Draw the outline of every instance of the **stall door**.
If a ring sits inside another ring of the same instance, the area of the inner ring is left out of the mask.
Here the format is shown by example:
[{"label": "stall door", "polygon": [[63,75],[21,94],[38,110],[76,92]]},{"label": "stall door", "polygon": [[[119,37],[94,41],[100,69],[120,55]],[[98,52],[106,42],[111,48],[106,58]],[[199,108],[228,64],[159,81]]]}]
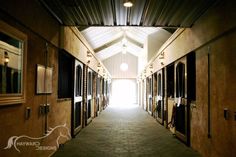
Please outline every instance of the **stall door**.
[{"label": "stall door", "polygon": [[175,122],[176,132],[176,136],[186,143],[188,143],[188,139],[189,140],[187,136],[188,134],[188,129],[189,111],[187,103],[187,58],[185,57],[176,62],[175,65],[175,99],[176,111]]},{"label": "stall door", "polygon": [[153,91],[152,84],[153,80],[152,82],[152,77],[151,75],[148,79],[148,111],[151,115],[152,113],[152,93]]},{"label": "stall door", "polygon": [[156,118],[157,118],[157,72],[153,74],[153,117]]},{"label": "stall door", "polygon": [[91,122],[92,118],[92,70],[90,69],[88,69],[87,78],[87,108],[86,112],[87,116],[86,114],[87,118],[87,124]]},{"label": "stall door", "polygon": [[103,85],[103,90],[104,88],[103,93],[103,108],[104,110],[107,106],[107,82],[104,78]]},{"label": "stall door", "polygon": [[101,112],[104,108],[104,79],[102,76],[100,80],[101,82],[101,87],[100,85],[101,89],[101,94],[100,92],[101,98],[101,106],[100,110]]},{"label": "stall door", "polygon": [[100,84],[101,80],[100,82],[100,76],[97,77],[96,88],[96,116],[98,116],[100,111]]},{"label": "stall door", "polygon": [[82,98],[83,96],[83,64],[76,60],[75,59],[74,80],[74,93],[72,109],[72,135],[74,136],[79,132],[82,127],[83,108]]},{"label": "stall door", "polygon": [[160,124],[163,124],[164,122],[164,74],[163,69],[157,72],[157,104],[156,109],[157,115],[157,119]]},{"label": "stall door", "polygon": [[145,111],[146,109],[146,79],[145,79],[143,80],[142,81],[142,98],[143,96],[142,102],[142,106]]},{"label": "stall door", "polygon": [[107,98],[107,102],[106,102],[108,106],[110,103],[110,93],[111,85],[111,81],[107,80],[107,91],[106,89],[107,94],[106,92]]},{"label": "stall door", "polygon": [[146,96],[145,94],[146,100],[145,98],[146,102],[146,108],[145,109],[148,113],[149,109],[149,78],[146,78],[146,84],[145,82],[146,86],[144,87],[146,87],[145,91],[146,89]]},{"label": "stall door", "polygon": [[97,115],[97,92],[96,87],[97,89],[97,83],[96,85],[97,81],[97,73],[93,72],[92,79],[92,86],[93,92],[92,90],[93,95],[92,93],[93,107],[93,113],[92,111],[93,115],[91,116],[96,117]]}]

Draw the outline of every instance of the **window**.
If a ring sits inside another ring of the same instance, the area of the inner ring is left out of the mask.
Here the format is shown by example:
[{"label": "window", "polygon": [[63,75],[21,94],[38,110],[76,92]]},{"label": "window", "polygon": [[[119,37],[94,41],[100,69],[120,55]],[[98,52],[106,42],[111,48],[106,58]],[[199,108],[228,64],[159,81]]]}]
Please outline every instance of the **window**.
[{"label": "window", "polygon": [[104,93],[106,96],[107,92],[107,81],[104,80]]},{"label": "window", "polygon": [[150,76],[149,81],[149,94],[152,95],[152,78]]},{"label": "window", "polygon": [[82,96],[82,87],[83,89],[82,84],[82,73],[83,73],[81,65],[77,65],[76,68],[76,96]]},{"label": "window", "polygon": [[88,95],[92,95],[92,71],[89,71],[88,74]]},{"label": "window", "polygon": [[154,73],[153,78],[153,95],[156,96],[157,94],[157,73],[158,72]]},{"label": "window", "polygon": [[73,75],[72,71],[73,63],[73,57],[70,56],[70,55],[63,51],[61,51],[59,52],[58,63],[58,94],[58,98],[72,98],[72,89]]},{"label": "window", "polygon": [[183,97],[181,98],[185,97],[185,64],[184,64],[180,62],[176,67],[176,97]]},{"label": "window", "polygon": [[104,87],[104,82],[105,84],[104,79],[103,77],[102,79],[102,94],[104,94],[104,90],[105,88]]},{"label": "window", "polygon": [[97,97],[100,93],[100,77],[97,78],[97,82],[96,85],[97,85],[96,92]]},{"label": "window", "polygon": [[167,97],[172,97],[173,99],[174,95],[174,64],[172,64],[168,66],[167,69]]},{"label": "window", "polygon": [[27,36],[21,32],[1,21],[0,22],[0,105],[4,105],[13,104],[23,103],[25,100],[25,87],[26,65],[26,58]]},{"label": "window", "polygon": [[160,72],[158,75],[158,96],[162,96],[162,88],[161,90],[162,86],[162,79],[161,81],[162,78]]}]

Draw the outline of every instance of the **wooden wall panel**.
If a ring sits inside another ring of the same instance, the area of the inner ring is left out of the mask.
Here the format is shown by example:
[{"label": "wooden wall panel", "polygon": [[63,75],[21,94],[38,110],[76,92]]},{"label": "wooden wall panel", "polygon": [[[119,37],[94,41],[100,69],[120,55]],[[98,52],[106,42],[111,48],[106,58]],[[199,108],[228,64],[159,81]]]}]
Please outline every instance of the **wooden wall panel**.
[{"label": "wooden wall panel", "polygon": [[[235,70],[236,64],[234,60],[236,56],[233,52],[236,51],[236,47],[235,44],[230,44],[236,42],[236,30],[215,41],[204,47],[198,51],[197,56],[197,71],[196,75],[197,87],[197,102],[196,100],[197,109],[193,109],[192,116],[192,146],[196,149],[200,151],[204,156],[218,157],[222,156],[226,156],[233,157],[236,152],[234,148],[236,148],[235,142],[236,136],[235,128],[236,128],[234,117],[235,107],[234,103],[235,101],[235,90],[236,84],[235,77],[236,79]],[[211,134],[211,138],[207,138],[208,115],[207,110],[208,100],[207,89],[208,83],[206,74],[208,70],[207,53],[208,51],[210,54],[210,95],[211,117],[210,122]],[[224,119],[224,108],[228,108],[230,114],[229,119]],[[199,128],[197,130],[193,128]]]},{"label": "wooden wall panel", "polygon": [[17,20],[16,23],[20,23],[24,25],[26,27],[40,35],[41,37],[45,39],[49,42],[56,46],[59,46],[59,24],[42,6],[37,0],[29,0],[31,1],[25,0],[21,0],[19,4],[19,0],[8,0],[6,1],[1,1],[1,5],[0,7],[2,11],[11,16],[7,16],[10,18],[13,18]]},{"label": "wooden wall panel", "polygon": [[[38,2],[32,1],[28,2],[24,1],[22,3],[22,7],[15,5],[9,5],[14,4],[5,2],[0,7],[0,9],[9,8],[10,15],[4,12],[0,12],[0,18],[10,25],[23,32],[28,36],[27,71],[27,75],[25,83],[26,85],[26,103],[22,104],[17,104],[9,106],[0,106],[0,119],[1,117],[0,128],[1,132],[0,137],[0,152],[1,156],[47,156],[56,150],[42,151],[36,151],[34,147],[20,147],[21,153],[17,152],[14,148],[8,149],[2,149],[7,146],[8,139],[12,136],[27,135],[33,137],[40,137],[45,135],[45,124],[46,120],[45,115],[39,114],[39,107],[46,103],[50,103],[50,111],[47,119],[47,129],[52,128],[58,125],[66,124],[69,129],[70,127],[71,100],[57,102],[57,95],[58,67],[58,53],[59,49],[55,46],[58,45],[59,24],[50,16],[43,12],[39,15],[40,9],[37,9]],[[35,91],[36,77],[36,64],[46,65],[46,43],[48,43],[48,66],[53,67],[53,90],[52,94],[44,95],[37,95]],[[40,142],[43,146],[56,146],[55,140],[59,135],[58,130],[51,135]],[[25,118],[26,107],[31,107],[31,116],[27,121]],[[35,18],[36,17],[24,14],[29,12],[31,15],[35,15],[39,21],[35,23],[39,26],[28,22],[35,22]],[[62,139],[61,138],[58,143],[63,143],[69,139]],[[15,15],[19,13],[18,7],[22,11],[21,15]],[[29,7],[27,11],[24,10],[25,7]],[[29,8],[30,5],[36,8]],[[40,21],[45,21],[43,25]],[[16,10],[13,13],[14,6]]]}]

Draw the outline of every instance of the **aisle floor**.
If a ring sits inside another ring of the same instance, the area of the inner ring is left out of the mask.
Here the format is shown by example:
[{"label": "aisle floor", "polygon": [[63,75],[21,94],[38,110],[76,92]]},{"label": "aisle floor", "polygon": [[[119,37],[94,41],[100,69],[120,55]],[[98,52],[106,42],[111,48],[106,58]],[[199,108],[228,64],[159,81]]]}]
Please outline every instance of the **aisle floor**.
[{"label": "aisle floor", "polygon": [[81,157],[200,157],[200,155],[192,149],[186,146],[178,140],[165,128],[161,125],[153,118],[146,112],[139,107],[134,105],[129,106],[124,108],[120,108],[116,106],[111,106],[107,108],[85,128],[73,139],[65,144],[64,147],[60,148],[53,156],[58,157],[76,157],[74,156]]}]

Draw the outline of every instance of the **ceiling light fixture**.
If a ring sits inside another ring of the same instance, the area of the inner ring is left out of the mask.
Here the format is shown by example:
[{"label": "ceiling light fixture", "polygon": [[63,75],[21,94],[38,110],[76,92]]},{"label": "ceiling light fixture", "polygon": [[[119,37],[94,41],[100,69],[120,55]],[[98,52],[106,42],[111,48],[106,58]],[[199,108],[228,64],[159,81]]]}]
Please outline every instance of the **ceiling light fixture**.
[{"label": "ceiling light fixture", "polygon": [[161,66],[165,65],[164,64],[165,56],[164,57],[164,52],[162,52],[159,56],[159,58]]},{"label": "ceiling light fixture", "polygon": [[124,0],[123,4],[125,8],[126,7],[132,7],[133,5],[132,1],[130,0]]}]

